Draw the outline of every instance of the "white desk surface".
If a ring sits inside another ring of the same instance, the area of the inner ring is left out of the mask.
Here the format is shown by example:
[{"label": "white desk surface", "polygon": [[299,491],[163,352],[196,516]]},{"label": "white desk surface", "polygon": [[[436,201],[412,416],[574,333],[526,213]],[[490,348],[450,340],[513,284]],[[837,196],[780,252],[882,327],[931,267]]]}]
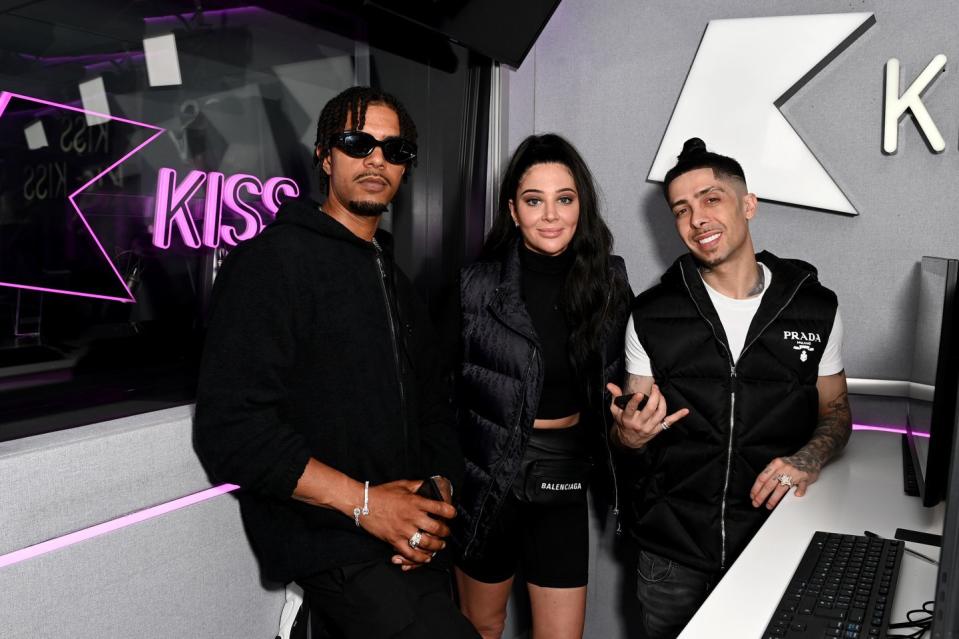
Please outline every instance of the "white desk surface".
[{"label": "white desk surface", "polygon": [[[855,431],[842,456],[829,464],[804,497],[798,499],[791,493],[775,510],[681,634],[679,639],[760,638],[785,590],[813,533],[818,530],[861,535],[865,529],[892,538],[897,527],[940,534],[943,526],[944,503],[932,508],[923,507],[919,499],[903,494],[900,443],[900,436],[889,432]],[[906,553],[903,557],[901,571],[892,612],[892,621],[905,620],[905,612],[932,598],[938,567]],[[910,543],[906,546],[934,558],[938,558],[939,548]]]}]

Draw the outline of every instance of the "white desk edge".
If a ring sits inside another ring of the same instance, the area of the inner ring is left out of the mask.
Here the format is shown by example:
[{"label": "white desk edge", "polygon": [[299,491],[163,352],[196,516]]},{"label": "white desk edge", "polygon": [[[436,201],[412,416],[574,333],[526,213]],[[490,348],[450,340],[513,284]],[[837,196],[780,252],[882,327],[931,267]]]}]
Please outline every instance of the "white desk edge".
[{"label": "white desk edge", "polygon": [[[944,503],[932,508],[923,507],[919,499],[903,494],[899,435],[883,432],[855,431],[842,455],[825,468],[819,479],[801,499],[791,494],[779,505],[680,635],[680,639],[753,638],[761,637],[813,533],[818,530],[861,535],[865,529],[890,538],[899,527],[940,534],[943,526]],[[904,620],[906,612],[931,599],[938,567],[905,553],[892,611],[892,621]],[[922,545],[908,544],[919,552],[937,558],[940,549]]]}]

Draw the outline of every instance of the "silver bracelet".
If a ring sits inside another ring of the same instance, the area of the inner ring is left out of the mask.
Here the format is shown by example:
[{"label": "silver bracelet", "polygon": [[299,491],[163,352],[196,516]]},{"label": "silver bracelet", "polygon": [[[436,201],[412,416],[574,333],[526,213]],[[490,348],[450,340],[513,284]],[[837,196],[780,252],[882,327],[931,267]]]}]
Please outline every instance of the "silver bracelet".
[{"label": "silver bracelet", "polygon": [[364,492],[363,507],[361,508],[358,506],[353,509],[354,522],[356,527],[360,527],[360,515],[367,516],[369,515],[369,481],[365,481],[364,486]]}]

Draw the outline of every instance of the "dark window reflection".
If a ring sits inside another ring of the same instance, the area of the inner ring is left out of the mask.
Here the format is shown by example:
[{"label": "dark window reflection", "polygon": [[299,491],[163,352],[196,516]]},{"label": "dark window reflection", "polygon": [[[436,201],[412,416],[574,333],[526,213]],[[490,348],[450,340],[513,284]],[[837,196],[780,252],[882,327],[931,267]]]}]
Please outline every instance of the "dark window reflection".
[{"label": "dark window reflection", "polygon": [[[421,148],[421,161],[389,221],[403,248],[403,265],[428,296],[463,260],[461,206],[466,200],[464,141],[477,117],[469,89],[476,63],[461,49],[433,36],[407,37],[369,21],[356,3],[203,3],[203,12],[186,2],[84,2],[42,1],[22,4],[0,13],[0,212],[0,440],[191,402],[206,303],[219,259],[234,245],[254,235],[273,219],[278,202],[287,197],[318,197],[311,159],[316,115],[327,99],[354,83],[382,86],[405,101],[426,135]],[[459,248],[444,253],[441,239]]]}]

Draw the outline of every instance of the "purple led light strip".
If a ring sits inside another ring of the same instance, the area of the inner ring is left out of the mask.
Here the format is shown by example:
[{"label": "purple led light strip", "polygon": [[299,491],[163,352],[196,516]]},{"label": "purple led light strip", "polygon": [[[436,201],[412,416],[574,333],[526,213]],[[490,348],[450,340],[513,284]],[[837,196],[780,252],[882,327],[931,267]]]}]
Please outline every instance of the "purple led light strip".
[{"label": "purple led light strip", "polygon": [[[234,7],[225,9],[213,10],[203,10],[199,15],[203,18],[211,18],[235,15],[265,13],[263,9],[257,6],[246,6],[242,7]],[[142,18],[145,24],[161,24],[167,22],[174,22],[180,25],[179,18],[189,21],[197,14],[194,12],[185,13],[162,16],[151,16]]]},{"label": "purple led light strip", "polygon": [[85,54],[70,56],[38,56],[22,53],[18,54],[21,58],[45,64],[82,63],[96,63],[118,59],[141,59],[145,57],[144,52],[134,51],[125,52],[119,50],[118,52],[91,54]]},{"label": "purple led light strip", "polygon": [[24,561],[58,550],[68,547],[77,543],[139,523],[236,490],[239,486],[231,484],[223,484],[218,486],[171,501],[123,516],[116,519],[92,526],[0,556],[0,569]]},{"label": "purple led light strip", "polygon": [[75,197],[91,185],[151,142],[166,130],[160,127],[115,116],[109,115],[11,92],[1,92],[0,97],[0,116],[1,118],[12,97],[53,107],[101,117],[106,119],[155,130],[145,141],[134,148],[68,196],[69,201],[111,269],[127,293],[127,298],[112,296],[6,283],[0,283],[0,286],[5,286],[46,292],[130,303],[136,303],[135,298],[118,271],[75,201]]},{"label": "purple led light strip", "polygon": [[[232,484],[224,484],[124,516],[15,551],[0,556],[0,568],[2,568],[52,552],[92,538],[130,526],[236,490],[239,486]],[[853,430],[869,430],[902,434],[906,432],[905,428],[890,426],[880,426],[861,424],[853,424]],[[929,437],[929,433],[917,432],[918,436]]]},{"label": "purple led light strip", "polygon": [[[853,424],[853,430],[879,431],[900,434],[906,434],[907,431],[904,427],[894,426],[872,425],[862,424]],[[914,431],[913,435],[926,438],[930,437],[929,432]]]}]

